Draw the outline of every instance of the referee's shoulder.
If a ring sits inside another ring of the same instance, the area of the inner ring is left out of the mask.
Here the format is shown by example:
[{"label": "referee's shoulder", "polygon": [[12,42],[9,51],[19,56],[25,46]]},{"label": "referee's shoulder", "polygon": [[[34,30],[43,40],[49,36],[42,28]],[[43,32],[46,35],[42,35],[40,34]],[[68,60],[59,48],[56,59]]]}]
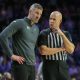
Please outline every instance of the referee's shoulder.
[{"label": "referee's shoulder", "polygon": [[63,33],[66,34],[70,34],[69,31],[62,30]]},{"label": "referee's shoulder", "polygon": [[63,31],[63,32],[66,36],[66,37],[70,39],[70,41],[72,41],[71,34],[70,35],[69,31]]}]

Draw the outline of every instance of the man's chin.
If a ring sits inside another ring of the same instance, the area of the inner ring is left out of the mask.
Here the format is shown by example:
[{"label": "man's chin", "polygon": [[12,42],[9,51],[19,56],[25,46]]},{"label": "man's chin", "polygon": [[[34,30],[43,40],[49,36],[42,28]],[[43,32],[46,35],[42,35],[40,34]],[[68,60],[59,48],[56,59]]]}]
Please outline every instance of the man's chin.
[{"label": "man's chin", "polygon": [[39,22],[37,21],[33,21],[34,24]]},{"label": "man's chin", "polygon": [[35,23],[38,23],[38,21],[35,21]]}]

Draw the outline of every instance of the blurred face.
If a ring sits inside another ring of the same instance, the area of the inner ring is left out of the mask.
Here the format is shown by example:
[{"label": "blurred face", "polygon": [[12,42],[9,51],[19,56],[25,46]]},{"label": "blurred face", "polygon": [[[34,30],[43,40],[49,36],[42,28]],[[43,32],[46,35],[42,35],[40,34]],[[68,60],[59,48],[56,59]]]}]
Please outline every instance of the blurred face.
[{"label": "blurred face", "polygon": [[42,14],[42,10],[41,10],[37,8],[36,8],[32,10],[30,10],[30,16],[33,23],[38,23],[39,20]]},{"label": "blurred face", "polygon": [[62,17],[63,16],[58,13],[54,13],[53,11],[50,16],[49,21],[50,28],[55,29],[55,28],[59,28],[62,18]]}]

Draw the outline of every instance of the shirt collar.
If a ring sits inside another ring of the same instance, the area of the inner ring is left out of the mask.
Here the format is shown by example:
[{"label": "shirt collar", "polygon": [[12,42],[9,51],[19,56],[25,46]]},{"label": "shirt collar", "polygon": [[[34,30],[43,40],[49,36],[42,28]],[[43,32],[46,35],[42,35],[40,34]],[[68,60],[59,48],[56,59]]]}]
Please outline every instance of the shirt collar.
[{"label": "shirt collar", "polygon": [[25,17],[24,19],[31,27],[32,25],[31,24],[31,20],[29,18]]}]

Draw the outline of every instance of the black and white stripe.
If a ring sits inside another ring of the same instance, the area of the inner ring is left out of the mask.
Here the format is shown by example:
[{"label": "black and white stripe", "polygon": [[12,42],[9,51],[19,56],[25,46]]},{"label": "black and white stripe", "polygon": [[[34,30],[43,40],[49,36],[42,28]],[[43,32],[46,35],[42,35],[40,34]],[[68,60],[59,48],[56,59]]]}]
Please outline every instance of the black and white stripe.
[{"label": "black and white stripe", "polygon": [[[57,48],[63,46],[63,40],[61,36],[59,34],[50,32],[50,34],[48,34],[48,47],[52,48],[56,48],[57,46]],[[67,59],[67,55],[66,52],[62,51],[60,52],[59,52],[53,55],[46,55],[46,60],[66,60]]]}]

